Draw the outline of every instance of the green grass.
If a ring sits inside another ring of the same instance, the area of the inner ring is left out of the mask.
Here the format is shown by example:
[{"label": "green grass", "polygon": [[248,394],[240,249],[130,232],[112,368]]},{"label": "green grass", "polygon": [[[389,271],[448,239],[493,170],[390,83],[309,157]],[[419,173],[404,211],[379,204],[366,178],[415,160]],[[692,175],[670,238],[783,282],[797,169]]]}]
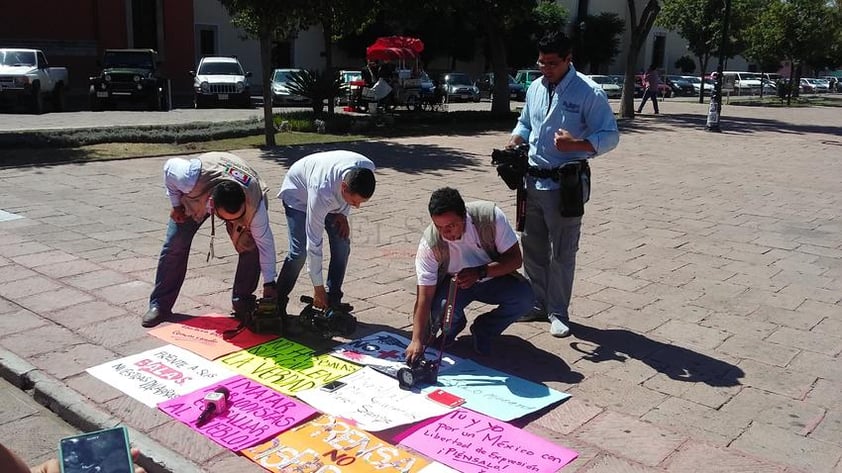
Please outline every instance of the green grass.
[{"label": "green grass", "polygon": [[817,106],[842,107],[842,97],[838,96],[815,95],[792,97],[789,106],[786,100],[782,100],[776,96],[765,96],[762,100],[758,97],[732,97],[730,101],[729,105],[742,106],[765,107],[781,108],[788,107],[810,107]]}]

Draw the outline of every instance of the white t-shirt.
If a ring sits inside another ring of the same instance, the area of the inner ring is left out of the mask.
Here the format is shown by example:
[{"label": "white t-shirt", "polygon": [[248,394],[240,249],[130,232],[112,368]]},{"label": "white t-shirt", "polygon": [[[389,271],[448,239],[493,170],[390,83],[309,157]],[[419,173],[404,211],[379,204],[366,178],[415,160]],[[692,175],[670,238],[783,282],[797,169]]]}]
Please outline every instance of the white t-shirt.
[{"label": "white t-shirt", "polygon": [[[455,274],[465,268],[478,266],[490,263],[491,259],[482,247],[478,232],[469,214],[466,217],[465,231],[460,240],[454,241],[444,240],[448,243],[449,257],[448,274]],[[417,278],[417,284],[423,286],[435,286],[438,281],[438,262],[424,238],[422,238],[419,244],[415,262]],[[495,207],[495,245],[498,253],[503,253],[511,248],[518,242],[516,233],[500,208]]]}]

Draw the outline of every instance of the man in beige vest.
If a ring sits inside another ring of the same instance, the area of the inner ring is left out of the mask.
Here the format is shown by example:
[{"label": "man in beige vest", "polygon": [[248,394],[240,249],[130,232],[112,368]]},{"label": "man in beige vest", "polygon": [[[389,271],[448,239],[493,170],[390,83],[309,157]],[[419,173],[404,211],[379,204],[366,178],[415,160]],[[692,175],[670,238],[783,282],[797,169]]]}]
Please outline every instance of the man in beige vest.
[{"label": "man in beige vest", "polygon": [[[193,237],[206,219],[214,216],[224,221],[227,232],[239,256],[232,294],[232,303],[235,313],[249,308],[253,303],[261,271],[264,279],[263,297],[275,298],[276,257],[274,241],[268,219],[266,194],[268,190],[257,174],[245,161],[231,153],[209,152],[192,159],[172,158],[164,164],[164,182],[172,207],[165,240],[159,259],[154,289],[150,297],[149,308],[142,318],[142,326],[153,327],[170,317],[175,302],[186,275],[188,258]],[[215,228],[211,228],[211,250],[208,258],[212,257]]]},{"label": "man in beige vest", "polygon": [[[467,324],[464,309],[473,301],[498,306],[478,316],[470,328],[475,352],[481,355],[490,355],[493,338],[499,335],[511,324],[531,309],[534,298],[530,284],[516,272],[522,263],[521,249],[514,230],[503,212],[492,202],[473,202],[466,204],[456,189],[442,188],[433,192],[428,206],[432,221],[420,242],[416,256],[417,292],[413,318],[412,341],[406,351],[406,359],[410,362],[421,357],[426,346],[432,343],[434,348],[450,345]],[[433,342],[439,330],[451,279],[458,284],[450,326]]]}]

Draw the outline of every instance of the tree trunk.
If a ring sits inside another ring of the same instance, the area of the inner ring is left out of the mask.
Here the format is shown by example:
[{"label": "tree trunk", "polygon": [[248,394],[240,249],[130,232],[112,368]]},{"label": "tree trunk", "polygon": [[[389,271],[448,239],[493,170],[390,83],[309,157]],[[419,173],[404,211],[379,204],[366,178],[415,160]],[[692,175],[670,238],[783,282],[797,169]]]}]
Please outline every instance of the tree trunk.
[{"label": "tree trunk", "polygon": [[[634,72],[635,64],[643,44],[650,31],[660,9],[659,0],[647,0],[641,13],[639,20],[638,18],[635,0],[627,0],[627,5],[629,13],[629,18],[633,21],[630,32],[630,44],[626,59],[626,76],[620,108],[620,116],[623,118],[633,118],[635,113],[634,108]],[[628,81],[630,73],[632,81]]]},{"label": "tree trunk", "polygon": [[492,22],[486,22],[487,28],[487,34],[491,58],[492,70],[494,74],[494,82],[491,86],[493,96],[491,109],[492,113],[508,113],[510,110],[509,84],[508,79],[507,60],[504,41],[501,34]]},{"label": "tree trunk", "polygon": [[702,57],[696,57],[699,61],[701,69],[700,76],[701,83],[699,99],[699,103],[702,104],[704,103],[705,80],[704,79],[705,74],[709,61],[710,55],[706,55]]},{"label": "tree trunk", "polygon": [[276,146],[275,135],[275,130],[272,106],[271,73],[272,70],[271,61],[272,36],[271,32],[264,32],[260,37],[260,53],[262,71],[263,91],[264,125],[266,146]]},{"label": "tree trunk", "polygon": [[[332,58],[332,48],[333,26],[329,20],[324,20],[322,23],[323,37],[325,52],[325,64],[324,79],[326,79],[334,77]],[[335,97],[328,97],[328,115],[334,115]]]},{"label": "tree trunk", "polygon": [[634,118],[635,113],[634,100],[634,95],[636,76],[635,68],[636,64],[637,54],[632,52],[633,47],[627,52],[625,69],[626,71],[621,99],[619,114],[621,118]]}]

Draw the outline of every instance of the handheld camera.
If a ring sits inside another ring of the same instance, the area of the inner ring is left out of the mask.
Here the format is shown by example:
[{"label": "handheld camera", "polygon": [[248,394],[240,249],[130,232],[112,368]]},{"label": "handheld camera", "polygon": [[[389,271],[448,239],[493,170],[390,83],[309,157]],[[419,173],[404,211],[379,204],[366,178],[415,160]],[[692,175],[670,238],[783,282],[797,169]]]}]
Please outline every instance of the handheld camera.
[{"label": "handheld camera", "polygon": [[256,299],[254,295],[246,297],[236,298],[232,301],[234,310],[234,317],[241,322],[238,327],[223,333],[223,339],[231,339],[247,328],[256,333],[263,334],[273,334],[282,336],[284,333],[284,315],[280,309],[276,299],[270,298],[266,298]]},{"label": "handheld camera", "polygon": [[527,172],[528,164],[528,155],[529,145],[525,142],[513,148],[495,149],[492,152],[492,165],[496,166],[498,174],[510,190],[516,190],[523,185],[523,178]]},{"label": "handheld camera", "polygon": [[313,298],[308,296],[301,296],[300,301],[307,304],[298,317],[299,325],[308,331],[315,332],[319,334],[326,339],[339,335],[347,337],[353,334],[356,329],[357,320],[351,313],[354,307],[346,303],[324,309],[320,309],[313,306]]}]

